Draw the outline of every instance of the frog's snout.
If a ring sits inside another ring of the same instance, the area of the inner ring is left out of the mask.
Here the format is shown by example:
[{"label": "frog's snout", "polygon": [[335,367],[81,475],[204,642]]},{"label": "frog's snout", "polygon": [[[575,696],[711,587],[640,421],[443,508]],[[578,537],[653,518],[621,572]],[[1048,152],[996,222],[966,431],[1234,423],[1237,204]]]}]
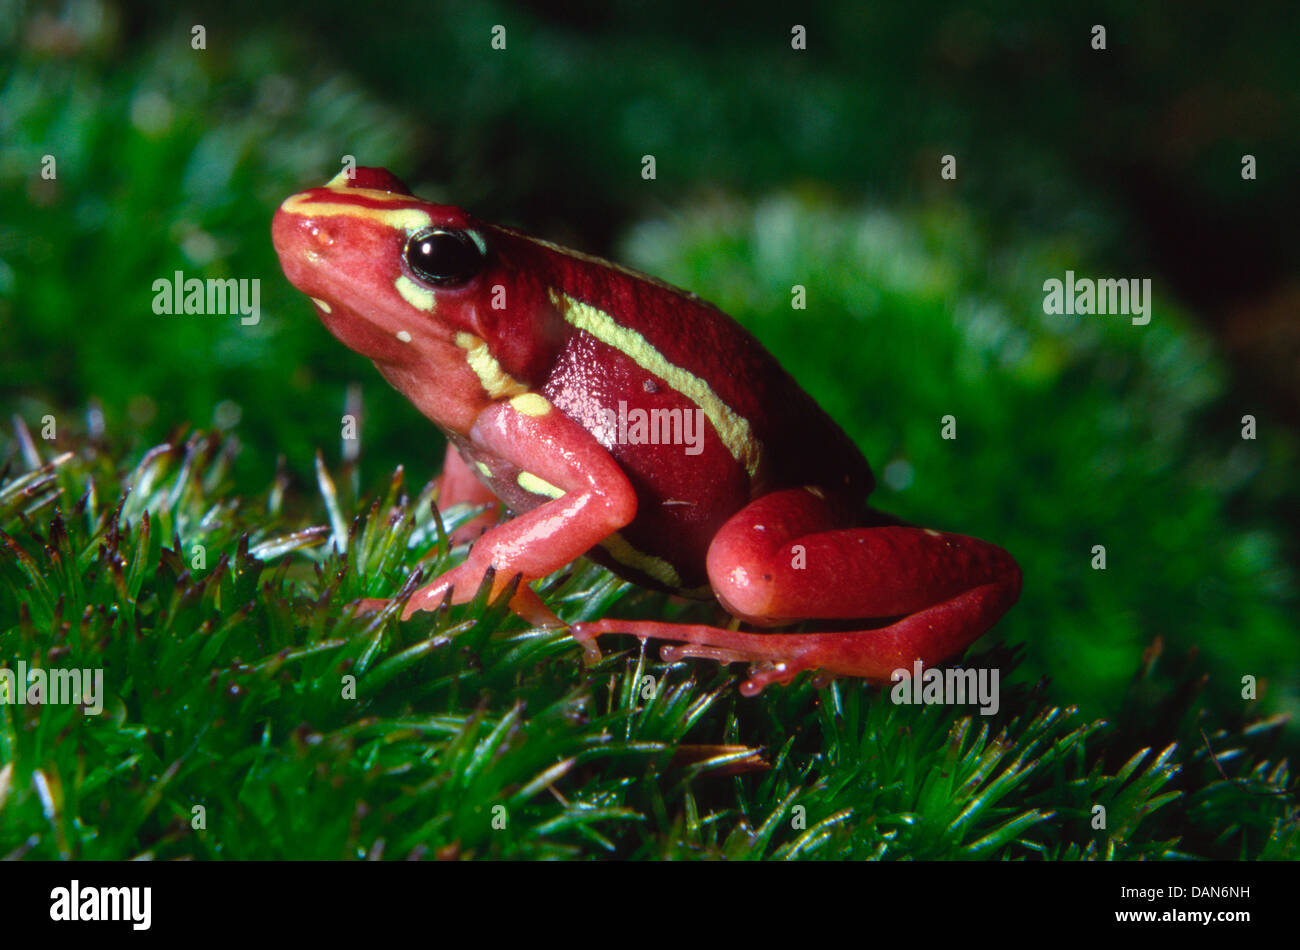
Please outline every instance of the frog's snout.
[{"label": "frog's snout", "polygon": [[288,212],[282,207],[276,211],[272,223],[272,241],[284,273],[293,285],[305,293],[311,293],[311,277],[321,264],[320,251],[332,243],[333,237],[324,225],[309,218]]}]

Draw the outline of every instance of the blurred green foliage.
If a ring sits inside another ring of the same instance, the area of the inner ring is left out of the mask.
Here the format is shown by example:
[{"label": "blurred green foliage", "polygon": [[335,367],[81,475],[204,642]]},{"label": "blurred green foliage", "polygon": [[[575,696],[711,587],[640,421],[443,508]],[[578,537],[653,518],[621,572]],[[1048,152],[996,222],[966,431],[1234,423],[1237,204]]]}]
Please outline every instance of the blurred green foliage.
[{"label": "blurred green foliage", "polygon": [[[60,16],[0,0],[0,407],[36,427],[52,412],[68,445],[95,401],[125,464],[181,426],[228,428],[244,445],[232,475],[241,489],[267,484],[281,455],[290,474],[306,482],[317,447],[334,457],[347,384],[364,386],[362,484],[376,486],[401,462],[417,486],[436,470],[440,453],[432,429],[359,358],[331,340],[280,274],[267,234],[272,211],[287,194],[332,177],[344,155],[391,168],[423,194],[643,268],[710,298],[751,327],[861,445],[881,480],[877,504],[918,522],[985,537],[1010,549],[1026,570],[1024,598],[992,634],[1026,645],[1023,677],[1052,676],[1051,696],[1107,716],[1157,637],[1171,658],[1196,648],[1215,717],[1239,727],[1260,710],[1240,698],[1243,675],[1265,680],[1263,711],[1296,713],[1300,684],[1294,569],[1297,441],[1224,363],[1177,297],[1204,276],[1173,270],[1157,283],[1156,316],[1146,328],[1112,317],[1052,319],[1042,315],[1042,280],[1065,272],[1145,276],[1164,258],[1159,226],[1123,184],[1153,174],[1266,243],[1250,260],[1185,255],[1217,280],[1264,281],[1296,264],[1294,242],[1273,246],[1277,220],[1294,220],[1296,190],[1276,171],[1300,160],[1292,50],[1297,9],[1273,3],[1248,21],[1198,2],[1176,13],[1112,2],[1083,17],[1031,4],[937,4],[927,17],[905,6],[836,4],[799,13],[809,27],[810,54],[792,55],[785,6],[756,1],[741,18],[702,18],[697,4],[576,4],[545,15],[526,4],[404,3],[358,21],[353,4],[311,3],[286,14],[243,1],[194,13],[162,4],[71,3]],[[193,276],[260,278],[262,322],[245,328],[236,316],[155,316],[152,283],[179,270]],[[1237,155],[1249,147],[1267,154],[1269,172],[1248,192],[1235,176]],[[1089,55],[1086,34],[1094,18],[1111,25],[1108,60]],[[1154,707],[1177,678],[1158,663],[1143,687]],[[959,154],[959,182],[938,180],[938,157]],[[1260,417],[1260,439],[1240,439],[1242,414]],[[508,25],[508,50],[489,50],[489,28]],[[809,310],[790,310],[790,286],[808,288]],[[190,49],[192,23],[207,25],[207,51]],[[958,440],[939,439],[939,418],[956,415]],[[642,181],[640,160],[657,155],[659,180]],[[1091,570],[1092,545],[1107,546],[1108,570]],[[58,179],[40,179],[42,156],[56,156]]]},{"label": "blurred green foliage", "polygon": [[[94,397],[103,407],[109,429],[136,433],[142,446],[181,424],[237,424],[251,451],[240,463],[247,475],[263,482],[281,452],[304,472],[316,446],[337,445],[343,386],[357,371],[355,360],[323,338],[308,306],[281,276],[269,243],[269,216],[285,195],[326,173],[338,154],[362,140],[374,162],[401,165],[411,148],[412,126],[343,78],[296,69],[290,48],[272,38],[245,39],[235,48],[201,58],[189,50],[188,31],[178,27],[171,40],[65,58],[47,50],[20,49],[0,92],[0,193],[7,212],[0,221],[0,394],[33,421],[53,407],[66,427],[80,423],[70,414]],[[189,276],[260,278],[261,323],[243,327],[239,315],[156,315],[152,283],[177,271]],[[47,182],[37,174],[47,153],[57,159],[57,179]],[[366,434],[393,433],[378,419]]]}]

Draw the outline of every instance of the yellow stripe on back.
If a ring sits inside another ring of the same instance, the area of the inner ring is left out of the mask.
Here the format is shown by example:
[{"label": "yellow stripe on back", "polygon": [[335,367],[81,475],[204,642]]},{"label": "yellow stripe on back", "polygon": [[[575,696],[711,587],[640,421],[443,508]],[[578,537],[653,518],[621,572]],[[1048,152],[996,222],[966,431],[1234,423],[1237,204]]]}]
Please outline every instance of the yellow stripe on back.
[{"label": "yellow stripe on back", "polygon": [[761,452],[747,420],[723,402],[704,380],[688,371],[671,363],[637,331],[623,326],[603,310],[570,297],[562,292],[550,289],[550,298],[570,324],[586,332],[632,359],[637,365],[661,378],[702,410],[733,458],[745,468],[751,478],[755,476],[759,465]]}]

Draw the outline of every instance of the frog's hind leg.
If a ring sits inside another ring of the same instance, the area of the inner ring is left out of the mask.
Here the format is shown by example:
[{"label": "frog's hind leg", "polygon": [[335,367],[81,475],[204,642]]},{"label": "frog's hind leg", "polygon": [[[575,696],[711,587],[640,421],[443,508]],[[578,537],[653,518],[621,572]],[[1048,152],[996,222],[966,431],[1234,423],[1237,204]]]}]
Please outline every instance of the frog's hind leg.
[{"label": "frog's hind leg", "polygon": [[680,643],[663,651],[665,659],[700,657],[754,664],[741,692],[752,696],[771,683],[787,682],[804,669],[887,682],[897,668],[910,671],[915,660],[930,665],[953,657],[990,628],[1018,597],[1021,583],[1019,568],[1004,550],[977,539],[909,526],[839,527],[834,510],[816,489],[793,489],[760,497],[730,519],[716,535],[708,555],[708,573],[718,599],[736,616],[759,626],[787,624],[806,619],[902,618],[876,628],[834,632],[782,633],[745,632],[703,625],[607,620],[573,625],[573,635],[591,651],[596,637],[616,632]]},{"label": "frog's hind leg", "polygon": [[910,676],[915,660],[929,666],[956,655],[993,624],[1014,601],[1004,584],[983,585],[952,599],[881,628],[823,633],[760,633],[728,630],[720,627],[649,621],[603,620],[573,625],[573,634],[584,646],[609,633],[624,633],[646,638],[680,642],[663,648],[660,656],[669,663],[689,657],[751,663],[748,679],[740,686],[743,695],[754,696],[771,684],[788,682],[805,670],[819,670],[829,674],[856,677],[875,682],[889,682],[895,670],[904,669]]}]

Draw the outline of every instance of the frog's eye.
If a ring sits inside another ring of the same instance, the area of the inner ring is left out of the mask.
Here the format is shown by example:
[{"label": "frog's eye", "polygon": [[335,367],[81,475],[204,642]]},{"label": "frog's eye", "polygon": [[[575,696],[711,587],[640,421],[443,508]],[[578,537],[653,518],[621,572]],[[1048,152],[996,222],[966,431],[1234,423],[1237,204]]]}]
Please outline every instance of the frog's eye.
[{"label": "frog's eye", "polygon": [[427,228],[414,234],[408,239],[404,252],[405,259],[413,274],[425,283],[444,287],[463,285],[479,274],[483,267],[486,253],[481,244],[468,231],[446,228]]}]

